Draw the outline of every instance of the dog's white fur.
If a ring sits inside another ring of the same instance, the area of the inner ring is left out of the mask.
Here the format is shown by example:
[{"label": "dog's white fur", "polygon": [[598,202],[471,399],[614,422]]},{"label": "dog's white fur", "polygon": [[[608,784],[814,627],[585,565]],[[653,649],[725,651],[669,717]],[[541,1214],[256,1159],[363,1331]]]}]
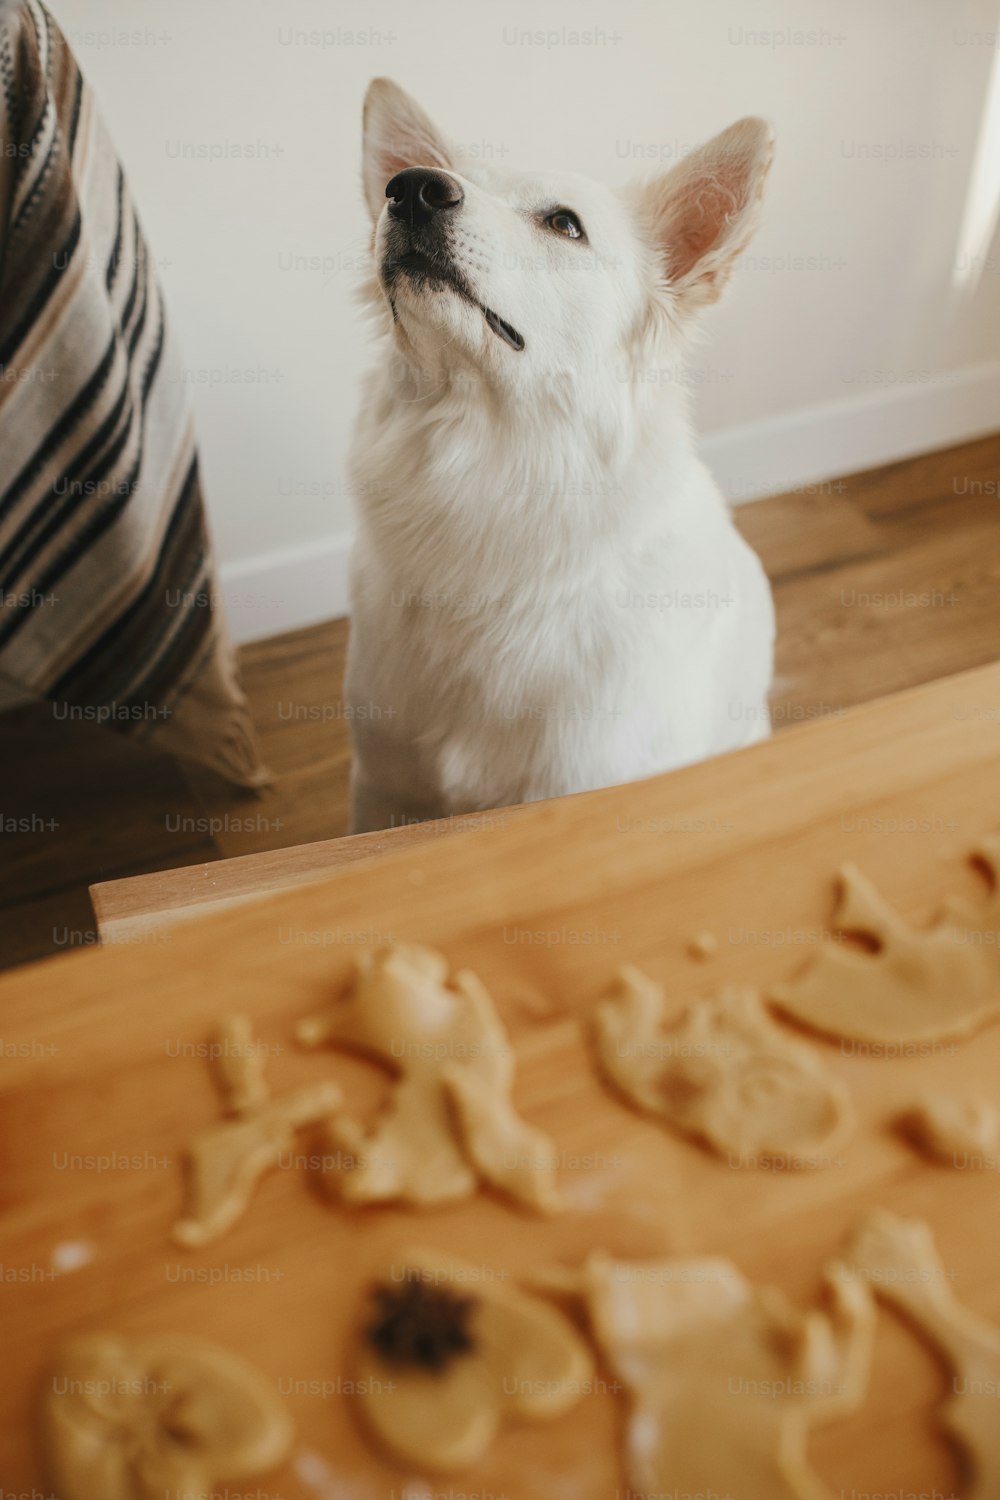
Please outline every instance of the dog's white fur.
[{"label": "dog's white fur", "polygon": [[[759,119],[743,119],[652,182],[616,193],[580,175],[512,175],[462,163],[416,103],[390,80],[378,79],[365,100],[363,181],[374,227],[375,276],[368,290],[388,345],[365,386],[350,468],[360,516],[352,563],[352,619],[346,690],[354,739],[353,830],[518,803],[640,778],[764,737],[774,634],[771,595],[759,561],[735,530],[721,495],[696,455],[686,408],[682,355],[694,313],[716,298],[754,228],[772,149],[769,128]],[[386,212],[385,184],[409,165],[444,168],[466,194],[450,225],[450,255],[476,297],[524,335],[526,347],[517,352],[488,326],[481,310],[451,290],[401,278],[393,283],[394,315],[378,272],[395,229]],[[542,220],[556,207],[569,207],[582,219],[586,240],[565,240]]]}]

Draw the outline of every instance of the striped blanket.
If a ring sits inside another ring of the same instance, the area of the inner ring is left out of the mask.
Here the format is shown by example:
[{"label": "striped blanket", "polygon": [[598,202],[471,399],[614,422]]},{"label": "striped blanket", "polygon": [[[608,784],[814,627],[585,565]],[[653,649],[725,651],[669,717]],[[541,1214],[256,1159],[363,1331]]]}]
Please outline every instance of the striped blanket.
[{"label": "striped blanket", "polygon": [[92,720],[210,765],[233,782],[253,787],[265,780],[232,651],[218,609],[191,418],[159,290],[121,166],[66,40],[39,0],[0,0],[0,675],[52,703],[55,717]]}]

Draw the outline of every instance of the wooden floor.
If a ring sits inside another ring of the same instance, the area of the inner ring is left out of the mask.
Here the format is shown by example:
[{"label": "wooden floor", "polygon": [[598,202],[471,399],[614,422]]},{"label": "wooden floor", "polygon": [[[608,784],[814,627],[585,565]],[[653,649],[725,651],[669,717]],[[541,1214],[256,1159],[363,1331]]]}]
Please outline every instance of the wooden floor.
[{"label": "wooden floor", "polygon": [[[349,742],[340,700],[347,622],[337,621],[244,648],[243,675],[274,786],[259,797],[236,792],[205,771],[187,769],[90,724],[56,723],[46,705],[27,705],[0,716],[0,967],[96,941],[86,887],[96,881],[342,835],[346,831]],[[773,708],[776,729],[1000,658],[1000,434],[994,437],[741,507],[737,524],[762,557],[774,586],[778,612],[778,656]],[[27,831],[9,832],[11,818],[31,820]],[[997,715],[1000,755],[1000,704],[982,706]]]}]

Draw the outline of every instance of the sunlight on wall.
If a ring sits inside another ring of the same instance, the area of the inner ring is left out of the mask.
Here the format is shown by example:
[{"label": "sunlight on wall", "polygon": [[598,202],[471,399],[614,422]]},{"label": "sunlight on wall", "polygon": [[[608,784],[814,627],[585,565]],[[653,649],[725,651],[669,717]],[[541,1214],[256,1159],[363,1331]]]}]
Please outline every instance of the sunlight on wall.
[{"label": "sunlight on wall", "polygon": [[1000,50],[997,49],[987,89],[984,111],[975,153],[952,276],[952,286],[969,297],[975,292],[988,262],[990,246],[1000,220]]}]

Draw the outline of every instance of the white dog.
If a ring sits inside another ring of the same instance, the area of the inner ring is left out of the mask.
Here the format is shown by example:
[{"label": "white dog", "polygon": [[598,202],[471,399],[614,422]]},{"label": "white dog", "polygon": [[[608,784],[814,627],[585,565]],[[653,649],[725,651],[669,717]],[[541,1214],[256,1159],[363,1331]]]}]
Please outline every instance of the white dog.
[{"label": "white dog", "polygon": [[744,118],[649,184],[617,192],[575,174],[511,174],[461,162],[413,99],[381,78],[369,86],[364,115],[363,181],[372,218],[375,276],[369,290],[385,330],[385,349],[365,388],[350,464],[361,516],[352,562],[352,620],[346,691],[354,736],[353,831],[534,800],[649,776],[765,736],[774,626],[770,590],[758,560],[733,527],[726,505],[694,449],[684,394],[682,350],[695,313],[716,299],[753,230],[773,144],[763,121]]}]

